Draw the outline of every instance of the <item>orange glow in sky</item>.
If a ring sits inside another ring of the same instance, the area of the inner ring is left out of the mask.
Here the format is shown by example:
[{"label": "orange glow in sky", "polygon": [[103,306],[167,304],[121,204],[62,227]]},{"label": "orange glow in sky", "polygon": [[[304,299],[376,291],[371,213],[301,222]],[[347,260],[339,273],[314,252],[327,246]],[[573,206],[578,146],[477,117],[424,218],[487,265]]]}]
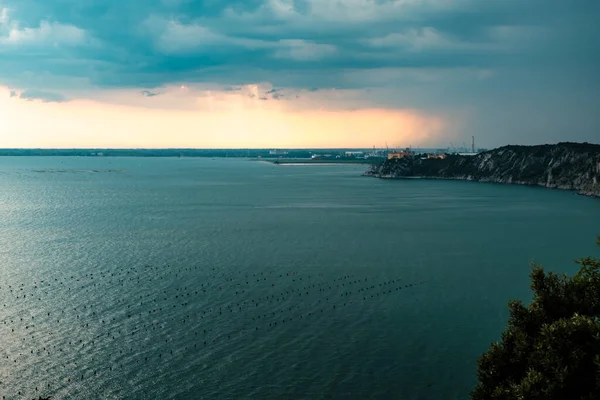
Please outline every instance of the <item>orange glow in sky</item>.
[{"label": "orange glow in sky", "polygon": [[310,98],[296,102],[291,101],[261,100],[254,95],[256,87],[248,88],[249,95],[234,92],[212,91],[196,91],[184,84],[154,97],[143,97],[137,92],[106,92],[91,100],[75,100],[59,103],[46,103],[36,100],[31,101],[9,96],[8,88],[0,88],[0,148],[36,147],[43,148],[269,148],[370,147],[383,147],[387,141],[391,146],[426,145],[437,141],[446,124],[443,118],[422,114],[416,111],[373,108],[350,110],[340,108],[334,97],[317,106]]}]

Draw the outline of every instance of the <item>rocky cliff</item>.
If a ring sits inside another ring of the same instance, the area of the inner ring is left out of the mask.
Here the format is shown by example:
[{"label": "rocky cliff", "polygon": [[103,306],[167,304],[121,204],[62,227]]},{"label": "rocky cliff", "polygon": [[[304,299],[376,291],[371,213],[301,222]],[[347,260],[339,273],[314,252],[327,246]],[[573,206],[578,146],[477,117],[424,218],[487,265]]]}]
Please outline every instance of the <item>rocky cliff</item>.
[{"label": "rocky cliff", "polygon": [[532,185],[571,190],[590,196],[600,197],[600,145],[585,143],[560,143],[555,145],[521,146],[506,146],[472,156],[449,155],[444,159],[423,159],[419,156],[388,160],[372,166],[364,175],[390,179],[397,179],[415,177],[433,179],[454,179],[513,184]]}]

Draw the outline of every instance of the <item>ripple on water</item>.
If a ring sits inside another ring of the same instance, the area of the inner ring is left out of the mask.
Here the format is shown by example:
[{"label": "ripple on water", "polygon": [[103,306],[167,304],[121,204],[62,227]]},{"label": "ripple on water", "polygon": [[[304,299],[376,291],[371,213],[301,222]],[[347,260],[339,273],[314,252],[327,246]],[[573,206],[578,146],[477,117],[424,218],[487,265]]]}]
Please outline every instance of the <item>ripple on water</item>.
[{"label": "ripple on water", "polygon": [[[528,297],[528,261],[537,256],[551,268],[568,268],[572,259],[592,252],[600,212],[595,201],[559,192],[457,182],[408,181],[388,182],[356,177],[352,167],[270,168],[250,162],[186,160],[40,158],[29,157],[16,160],[0,159],[2,186],[0,197],[0,395],[15,398],[49,395],[60,398],[349,398],[465,398],[473,384],[477,357],[505,327],[507,299]],[[359,292],[349,280],[336,280],[348,275],[373,278],[374,287]],[[383,283],[399,278],[405,283],[429,280],[426,285],[384,291]],[[125,173],[36,173],[31,170],[121,170]]]}]

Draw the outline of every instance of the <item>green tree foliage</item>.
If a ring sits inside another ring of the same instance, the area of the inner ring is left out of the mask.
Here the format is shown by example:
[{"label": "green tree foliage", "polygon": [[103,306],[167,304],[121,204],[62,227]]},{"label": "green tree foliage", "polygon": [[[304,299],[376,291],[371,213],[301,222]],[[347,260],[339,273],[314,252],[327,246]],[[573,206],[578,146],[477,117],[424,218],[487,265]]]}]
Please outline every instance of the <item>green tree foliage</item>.
[{"label": "green tree foliage", "polygon": [[[478,384],[471,394],[473,400],[523,399],[527,400],[600,399],[600,259],[588,257],[576,261],[581,267],[578,273],[571,277],[544,272],[543,267],[533,264],[530,276],[534,297],[530,306],[524,306],[521,301],[509,301],[510,315],[507,328],[503,333],[500,342],[493,343],[488,351],[478,360]],[[597,243],[600,247],[600,236]]]}]

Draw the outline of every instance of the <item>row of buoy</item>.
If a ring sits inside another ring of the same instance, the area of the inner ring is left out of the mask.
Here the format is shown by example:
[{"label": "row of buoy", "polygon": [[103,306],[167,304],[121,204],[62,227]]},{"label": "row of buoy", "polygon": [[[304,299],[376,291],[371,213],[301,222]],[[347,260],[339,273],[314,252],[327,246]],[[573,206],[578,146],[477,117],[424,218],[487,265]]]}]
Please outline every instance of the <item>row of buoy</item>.
[{"label": "row of buoy", "polygon": [[[225,312],[229,311],[229,313],[233,313],[234,311],[238,312],[242,312],[242,307],[238,307],[236,310],[233,306],[228,305],[224,308],[226,309],[221,308],[220,307],[218,311],[219,315],[222,315],[224,311]],[[197,313],[195,314],[198,319],[203,318],[207,316],[207,312],[203,310],[202,314]],[[340,294],[341,297],[347,297],[353,294],[351,293],[353,292],[349,291]],[[113,316],[112,320],[106,320],[108,321],[102,320],[101,323],[105,325],[105,322],[113,322],[117,320]],[[27,330],[31,327],[35,329],[35,324],[31,324],[33,325],[25,325],[24,329]],[[208,314],[209,316],[212,312],[216,317],[217,310],[214,310],[210,309]],[[81,324],[81,328],[89,328],[89,323],[85,324]],[[184,321],[188,320],[188,321],[193,319],[193,317],[189,316],[185,316]],[[33,339],[34,335],[33,329],[32,328],[31,336]],[[366,289],[362,288],[364,289],[359,289],[359,293]],[[56,319],[57,323],[60,323],[60,319]],[[11,328],[11,332],[13,332],[16,330],[13,328]],[[329,297],[324,300],[329,301]],[[140,313],[140,315],[144,315],[144,313]],[[374,286],[370,287],[374,289]],[[23,321],[22,317],[20,321]],[[3,322],[6,324],[6,321]],[[130,315],[127,316],[130,317]],[[65,323],[65,321],[62,322]],[[22,339],[25,340],[25,338]],[[372,295],[371,298],[373,297]],[[320,299],[319,302],[321,301]],[[150,313],[152,312],[151,310]]]},{"label": "row of buoy", "polygon": [[[332,280],[333,282],[346,280],[353,277],[349,275],[341,278],[335,278]],[[220,290],[228,286],[221,284],[216,284],[213,288]],[[204,283],[200,283],[200,290],[206,291],[206,289],[209,285]],[[321,285],[324,285],[328,283],[328,281],[318,283]],[[268,281],[273,287],[275,284],[275,282]],[[237,286],[246,286],[242,283],[238,283]],[[247,285],[252,281],[246,280],[245,283]],[[235,288],[235,285],[230,285],[229,288]],[[11,292],[14,292],[10,285],[9,287]],[[30,296],[35,296],[35,293],[30,293]],[[267,280],[266,276],[261,280]],[[260,283],[261,279],[258,279],[256,281]],[[292,282],[296,282],[296,280],[292,278]],[[182,290],[181,288],[177,288],[174,290]],[[297,281],[302,281],[301,277]],[[22,291],[24,289],[23,287],[19,289]],[[43,293],[48,294],[47,291]],[[310,276],[307,277],[310,279]],[[37,288],[37,286],[34,287]],[[186,289],[188,288],[183,288]]]},{"label": "row of buoy", "polygon": [[[205,288],[193,291],[193,294],[197,295],[201,293],[205,293],[206,292]],[[120,303],[125,303],[128,299],[117,299],[113,302]],[[323,286],[327,285],[327,282],[320,282],[316,285],[312,285],[312,287],[319,286]],[[181,290],[183,292],[188,290],[186,286],[184,289],[178,288],[174,289],[178,292]],[[236,294],[242,294],[247,291],[236,291]],[[148,293],[145,297],[149,297],[155,294],[153,293]],[[182,294],[188,296],[192,295],[192,292]],[[285,293],[291,293],[295,290],[289,290]],[[175,294],[174,296],[176,299],[180,297],[179,295]],[[167,294],[167,291],[163,290],[163,294]],[[140,299],[143,299],[144,297],[140,295]],[[275,287],[275,284],[273,282],[272,287]],[[166,297],[162,300],[168,300]],[[370,278],[365,278],[366,281]],[[306,289],[306,286],[302,289]],[[156,299],[152,300],[156,302]],[[83,308],[86,308],[85,304]],[[329,288],[332,289],[331,285]],[[6,304],[3,305],[6,307]],[[89,306],[90,308],[93,306]],[[173,295],[173,293],[170,294]],[[341,284],[344,285],[346,284]]]},{"label": "row of buoy", "polygon": [[[124,338],[131,333],[132,336],[138,333],[142,333],[142,329],[138,327],[136,327],[127,332],[121,332],[121,330],[114,332],[107,332],[107,337],[112,337],[113,340]],[[363,301],[372,298],[376,298],[402,289],[402,286],[399,286],[394,289],[390,289],[372,294],[368,297],[363,295]],[[276,317],[277,313],[274,311],[270,313],[260,314],[251,317],[252,321],[264,320],[268,318]],[[283,317],[281,320],[282,323],[294,321],[294,318],[301,319],[305,316],[311,316],[313,312],[307,312],[307,313],[296,315],[296,317]],[[144,331],[149,332],[149,327],[152,326],[152,330],[156,330],[157,326],[162,328],[166,325],[160,325],[160,321],[148,325],[144,325]],[[69,345],[80,345],[85,348],[86,344],[81,338],[78,342],[69,341]],[[179,318],[180,324],[185,324],[194,318],[191,316],[184,316],[183,320]],[[338,305],[332,303],[332,309],[336,309],[336,307],[341,307],[352,303],[352,300]],[[43,351],[50,354],[50,350],[55,350],[57,345],[54,345],[52,349],[43,347]],[[406,288],[425,283],[425,281],[421,281],[421,282],[413,284],[412,283],[404,286]],[[280,316],[273,322],[273,326],[276,326]],[[203,331],[204,334],[210,333],[211,330],[207,331],[205,328]],[[87,345],[96,345],[95,340]],[[279,310],[282,315],[287,310]],[[36,355],[42,352],[41,350],[36,350]],[[65,350],[59,347],[58,351],[63,351]],[[103,336],[98,334],[97,338],[101,338]],[[290,307],[288,311],[292,311],[293,307]],[[323,312],[324,308],[320,308],[321,312]],[[30,354],[34,354],[33,349]],[[199,334],[196,330],[195,335]],[[195,317],[199,317],[197,313]]]},{"label": "row of buoy", "polygon": [[[236,335],[246,335],[257,331],[261,331],[261,327],[257,327],[253,330],[246,327],[233,332],[206,340],[189,344],[179,349],[168,349],[161,351],[153,358],[157,362],[165,362],[166,358],[163,357],[163,354],[167,355],[180,354],[184,352],[187,354],[193,349],[201,349],[208,346],[229,340]],[[83,382],[87,379],[92,378],[96,380],[100,377],[123,369],[123,362],[103,368],[91,370],[80,375],[73,373],[72,376],[80,377],[80,379],[72,378],[61,378],[60,382],[69,384],[79,382]],[[321,309],[301,315],[296,320],[305,320],[314,315],[325,312]],[[135,366],[153,361],[152,357],[145,356],[143,357],[135,358]],[[401,286],[377,293],[382,295],[391,293],[395,291],[401,290]],[[427,281],[422,281],[414,284],[405,285],[406,288],[425,283]],[[272,328],[277,327],[277,321],[268,324]],[[338,304],[338,309],[351,303]],[[285,324],[285,319],[281,321],[281,325]],[[291,318],[287,322],[291,322],[295,319]],[[63,369],[67,369],[66,365],[63,365]],[[21,390],[17,394],[21,397]],[[336,305],[333,305],[333,309],[336,310]],[[73,365],[77,368],[77,362]],[[48,389],[52,385],[48,383]],[[132,354],[134,349],[130,348]],[[164,342],[169,343],[168,339]],[[122,351],[118,354],[123,354]],[[35,390],[38,391],[38,386]],[[133,366],[133,359],[131,363]]]},{"label": "row of buoy", "polygon": [[[208,284],[200,283],[200,287],[199,289],[205,292],[209,286]],[[219,284],[213,285],[216,290],[221,290],[227,285]],[[244,286],[243,283],[237,283],[237,286],[240,287],[249,285],[251,281],[247,280],[246,281]],[[38,290],[37,293],[29,293],[29,297],[35,297],[40,295]],[[23,293],[22,296],[17,294],[16,298],[26,298],[28,293]],[[8,288],[12,294],[14,293],[14,289],[9,284]],[[19,290],[22,291],[26,288],[20,286]],[[46,295],[51,294],[46,291],[42,292]],[[37,284],[33,287],[36,289],[38,288],[37,283],[38,282],[34,282]],[[94,283],[91,287],[94,287],[98,284]],[[234,285],[230,285],[229,288],[234,288]],[[272,282],[271,285],[274,286],[276,282]],[[268,280],[265,276],[262,280]],[[260,279],[255,280],[260,283],[261,279]],[[333,281],[337,281],[341,279],[333,279]],[[66,289],[70,291],[71,287],[69,287]],[[295,282],[294,278],[291,282]],[[60,282],[61,286],[64,282]],[[300,282],[302,279],[300,276]],[[324,282],[320,284],[326,284]],[[86,288],[83,285],[82,288]],[[179,291],[179,288],[175,289]],[[231,281],[231,279],[227,281]]]},{"label": "row of buoy", "polygon": [[[114,278],[128,275],[132,272],[140,272],[137,268],[133,267],[129,269],[120,269],[119,272],[109,272],[89,273],[78,277],[74,275],[60,280],[58,278],[42,280],[34,280],[33,288],[36,288],[45,284],[45,286],[52,286],[52,283],[64,284],[64,282],[73,281],[79,282],[85,279],[93,280],[94,276],[102,278]],[[177,275],[187,272],[195,271],[199,269],[199,267],[194,267],[175,269],[171,269],[169,265],[163,268],[143,268],[144,273],[149,270],[160,271],[164,271],[166,276]],[[7,289],[11,290],[16,289],[22,290],[26,287],[24,283],[19,284],[21,285],[0,285],[0,291]],[[245,274],[246,278],[269,275],[274,276],[273,270],[267,274],[261,273]],[[291,276],[296,275],[296,272],[287,272],[285,276]],[[158,275],[147,277],[147,280],[151,280]],[[233,278],[228,278],[225,281],[233,282]],[[125,280],[118,280],[118,282],[125,282]],[[212,268],[213,274],[216,268]],[[213,275],[213,279],[216,279],[216,275]],[[242,274],[241,269],[238,274]],[[283,277],[283,273],[278,276]],[[143,279],[138,276],[137,279]],[[206,271],[206,269],[202,269],[201,270]]]},{"label": "row of buoy", "polygon": [[[232,336],[234,336],[234,332],[226,335],[224,334],[220,337],[216,337],[211,340],[205,340],[201,343],[205,346],[223,341],[227,335],[227,339],[231,339]],[[246,328],[242,329],[235,333],[249,334],[253,330]],[[192,347],[191,343],[189,346],[185,346],[185,350],[191,350],[192,348],[199,348],[198,343],[194,343],[193,347]],[[168,350],[170,351],[164,350],[165,354],[173,354],[173,349]],[[162,352],[158,354],[157,360],[162,360]],[[273,327],[277,325],[276,321],[275,323],[270,323],[269,326]],[[113,370],[113,366],[109,366],[107,370],[111,371]],[[306,316],[307,318],[314,314],[313,313],[309,313]],[[144,361],[148,361],[148,356],[144,356]],[[256,331],[258,331],[260,327],[256,327]],[[94,371],[94,375],[98,375],[96,371]],[[139,358],[136,363],[140,362]],[[82,379],[84,379],[84,375],[82,375]],[[132,353],[134,348],[131,348]],[[315,315],[318,312],[314,312]],[[77,366],[76,362],[74,366]],[[299,317],[302,319],[302,316]],[[323,312],[323,310],[320,311]]]},{"label": "row of buoy", "polygon": [[[263,280],[267,280],[267,276],[276,277],[277,273],[270,272],[266,274],[263,272],[260,273],[246,274],[244,278],[246,280],[246,284],[250,284],[250,277],[254,278],[258,277],[257,281]],[[37,289],[48,288],[48,286],[52,286],[52,279],[48,280],[44,280],[34,281],[33,289]],[[110,275],[101,273],[99,274],[101,278],[108,278],[123,275],[127,275],[133,271],[138,271],[134,268],[115,274],[113,271]],[[4,288],[6,288],[12,292],[15,290],[22,291],[26,288],[25,283],[17,286],[8,285],[0,286],[0,292]],[[300,281],[304,278],[295,272],[287,272],[286,274],[280,273],[279,277],[297,277]],[[69,278],[58,281],[58,278],[54,278],[54,283],[57,284],[62,285],[70,279]],[[198,267],[182,268],[178,271],[192,271],[198,269]],[[84,278],[71,275],[70,280],[78,282]],[[92,288],[98,286],[98,283],[94,283],[90,286],[81,285],[82,290],[87,287]],[[93,280],[94,278],[94,273],[87,273],[84,277]],[[223,289],[223,284],[218,283],[212,286],[219,289]],[[209,284],[200,282],[200,285],[206,290]],[[233,282],[234,278],[227,278],[224,282]],[[124,280],[117,280],[123,287],[126,281]],[[149,277],[143,280],[145,282],[151,281],[153,277]],[[17,296],[17,298],[26,299],[27,295],[25,294],[22,296]],[[348,277],[334,278],[334,282]],[[138,281],[142,283],[142,278],[137,277]],[[30,292],[30,296],[34,297],[37,295]],[[312,275],[308,275],[305,279],[310,279]],[[71,286],[66,289],[71,292]],[[242,283],[237,283],[238,286],[242,286]],[[317,274],[317,276],[323,276],[323,274]],[[44,293],[48,295],[49,294],[46,290]],[[41,300],[41,299],[38,293],[38,299]],[[112,280],[107,283],[112,284]],[[296,279],[292,278],[293,283]],[[237,272],[241,275],[241,271]],[[97,273],[95,277],[99,277]]]},{"label": "row of buoy", "polygon": [[[256,307],[266,306],[271,303],[280,304],[296,295],[305,294],[305,295],[309,294],[303,290],[307,290],[318,294],[322,294],[327,291],[349,287],[348,289],[353,285],[358,285],[364,282],[360,279],[356,279],[349,275],[338,278],[335,278],[329,282],[319,282],[306,284],[300,288],[290,288],[263,296],[258,297],[258,299],[247,299],[241,300],[234,305],[228,304],[218,310],[215,308],[208,309],[209,314],[206,314],[207,310],[204,310],[200,316],[197,312],[195,315],[197,319],[202,319],[206,315],[212,315],[217,316],[217,311],[221,316],[224,313],[229,314],[235,312],[241,312],[244,306],[252,310],[256,310]],[[189,305],[188,301],[181,303],[182,299],[188,300],[192,300],[195,296],[196,291],[194,289],[194,296],[188,287],[183,287],[169,291],[163,290],[161,295],[177,293],[173,299],[171,296],[163,297],[164,301],[168,303],[174,307],[180,306],[184,307]],[[353,290],[349,290],[340,293],[340,297],[344,297],[348,298],[354,294],[363,293],[369,294],[368,292],[391,285],[397,282],[399,280],[391,280],[381,283],[372,284],[369,286],[363,284],[358,287],[355,293]],[[133,307],[141,307],[148,304],[152,307],[161,300],[156,300],[160,298],[147,300],[150,296],[156,296],[155,291],[144,295],[136,296],[136,302]],[[70,322],[69,319],[73,320],[73,314],[76,314],[76,319],[80,319],[79,316],[85,317],[98,315],[93,310],[91,314],[79,314],[71,313],[67,310],[61,310],[62,317],[56,319],[57,323],[60,324],[62,319],[63,324]],[[176,325],[170,325],[167,323],[147,325],[143,326],[144,331],[149,332],[150,328],[152,331],[161,330],[168,326],[170,328]],[[98,338],[103,337],[102,343],[105,340],[113,340],[113,342],[125,337],[125,333],[121,336],[121,331],[117,331],[118,335],[116,334],[112,335],[113,332],[106,332],[106,338],[102,335],[98,335]],[[309,277],[304,277],[304,279],[300,279],[297,274],[292,273],[292,274],[286,276],[293,276],[290,282],[286,282],[299,285],[304,281],[316,282]],[[252,316],[252,321],[264,321],[267,317],[271,318],[276,315],[274,311],[270,314],[260,314]],[[269,327],[274,328],[278,323],[283,324],[287,322],[295,321],[293,315],[292,317],[279,319],[272,321]],[[110,330],[114,322],[118,321],[114,316],[112,319],[108,318],[102,321],[100,326]],[[34,329],[36,328],[36,324],[26,318],[24,320],[21,316],[17,322],[25,322],[25,330]],[[87,312],[93,309],[92,305],[82,305],[84,306],[73,307],[73,311],[76,312],[78,307],[80,312],[83,310]],[[184,319],[179,321],[180,324],[192,323],[193,317],[186,315]],[[163,311],[161,306],[150,310],[144,310],[154,317],[157,310]],[[363,296],[363,301],[369,298],[375,298],[386,293],[386,291],[368,296]],[[143,333],[142,329],[137,326],[132,332],[128,332],[134,335]],[[116,303],[123,306],[123,312],[127,299],[119,299]],[[31,319],[37,323],[41,322],[48,322],[41,318],[35,319],[36,316],[31,316]],[[299,319],[305,319],[312,315],[311,313],[307,314],[300,314]],[[55,354],[55,348],[47,350],[47,355]],[[47,312],[48,315],[42,314],[42,316],[54,317],[55,313],[51,312]],[[74,344],[74,346],[83,346],[87,345],[80,340],[79,344]],[[374,282],[373,278],[364,278],[366,281],[370,279],[370,283]],[[89,328],[89,323],[84,325],[82,323],[81,327]],[[132,310],[131,315],[136,317],[138,314]],[[226,282],[232,282],[234,278],[227,278]],[[336,282],[335,286],[329,286],[330,282]],[[140,312],[139,316],[148,315],[144,312]],[[276,310],[282,314],[286,311],[282,310]],[[332,309],[336,309],[336,305],[332,304]],[[218,342],[214,338],[210,343]],[[346,306],[346,302],[344,305],[339,304],[338,307]],[[64,353],[64,349],[61,348],[59,351]],[[258,279],[259,282],[264,282],[264,277],[263,280]],[[387,293],[388,294],[392,292],[391,288]],[[239,295],[246,292],[240,291]],[[132,304],[127,304],[129,309]],[[179,304],[170,304],[172,302],[175,302]],[[16,320],[10,320],[11,324]],[[257,326],[255,330],[259,330],[259,327]],[[235,285],[228,286],[235,288]],[[398,290],[402,287],[397,287],[396,290]],[[229,333],[228,339],[232,336]],[[279,275],[283,278],[283,273]],[[205,287],[209,287],[208,282]],[[271,287],[276,287],[273,283]],[[218,290],[221,290],[222,286],[220,286]],[[95,345],[94,340],[91,345]],[[348,304],[353,303],[350,300]],[[327,302],[330,298],[326,298]],[[121,320],[123,320],[123,316],[121,316]],[[39,332],[35,332],[35,334],[39,334]],[[22,341],[26,341],[24,337]],[[29,351],[33,354],[33,350]],[[324,308],[320,310],[323,312]],[[4,323],[6,326],[6,319]],[[31,334],[33,338],[34,333]]]},{"label": "row of buoy", "polygon": [[[274,302],[282,302],[289,299],[293,295],[300,297],[311,294],[311,290],[303,291],[305,290],[315,288],[320,285],[315,284],[306,286],[301,289],[290,289],[274,294],[259,297],[254,299],[239,301],[235,305],[225,305],[226,309],[233,313],[235,308],[239,311],[248,306],[255,308],[264,305],[268,305]],[[395,279],[369,286],[364,286],[358,289],[357,292],[362,292],[396,283],[401,279]],[[149,314],[154,314],[158,312],[163,311],[162,307],[156,306],[150,301],[151,307],[157,307],[141,311],[140,310],[139,316],[145,315],[145,311]],[[96,312],[92,311],[91,313],[85,314],[76,313],[76,319],[92,318],[97,321]],[[187,295],[188,297],[200,293],[197,291],[183,293],[183,295],[176,295],[172,300],[179,300]],[[364,280],[358,280],[347,282],[349,287],[353,284],[357,284],[365,282],[369,279],[364,277]],[[130,318],[138,314],[129,310],[132,305],[128,305],[127,318]],[[329,286],[326,288],[319,288],[319,292],[317,294],[325,293],[327,289],[332,290],[333,286]],[[80,310],[90,310],[92,306],[83,305],[83,307],[79,306]],[[346,296],[352,293],[352,291],[348,291],[341,293],[341,296]],[[184,303],[179,303],[179,305],[184,307],[190,304],[186,302]],[[341,288],[346,286],[343,283],[342,286],[336,285],[336,288]],[[145,305],[145,302],[140,302],[139,307]],[[159,301],[153,298],[154,303],[159,304]],[[212,308],[208,310],[210,314],[213,312]],[[163,300],[167,301],[169,299],[165,297],[165,298],[159,300]],[[73,307],[73,311],[77,311],[77,307]],[[65,315],[65,310],[63,309],[61,314]],[[51,316],[51,312],[47,312],[47,316]],[[29,325],[25,325],[25,329],[29,329]],[[101,319],[101,323],[104,324],[105,320]],[[6,325],[8,321],[4,320],[3,323]],[[144,299],[144,296],[140,295],[140,299]],[[60,319],[56,319],[57,323],[60,323]],[[202,312],[206,315],[206,309]],[[23,323],[23,317],[19,318]],[[15,322],[10,319],[11,324]],[[36,318],[33,315],[32,320]],[[37,321],[40,321],[39,315]],[[121,303],[118,299],[117,303]],[[178,305],[174,305],[176,308]]]},{"label": "row of buoy", "polygon": [[[229,312],[234,312],[235,307],[231,305],[227,305],[224,309],[231,311]],[[241,305],[258,304],[253,300],[248,301],[244,301]],[[375,288],[374,284],[373,286],[359,289],[358,292],[366,290]],[[340,295],[345,297],[353,292],[345,292]],[[214,312],[216,315],[216,310],[211,309],[208,310],[209,314]],[[283,297],[279,298],[271,297],[279,301],[284,299]],[[222,314],[223,309],[220,306],[219,313]],[[204,315],[208,313],[206,310],[202,312]],[[241,311],[242,307],[238,307],[238,311]],[[114,321],[117,319],[113,316],[112,321]],[[381,286],[385,286],[385,283],[378,285]],[[105,323],[105,320],[101,320],[101,323]],[[266,295],[265,300],[270,297]],[[240,306],[240,303],[238,301],[237,306]],[[23,322],[23,318],[20,318],[20,321]],[[150,311],[150,313],[158,310],[154,310]],[[140,313],[140,315],[144,315],[144,313]],[[10,322],[12,323],[15,321],[11,320]],[[57,322],[61,322],[58,319]],[[76,307],[73,309],[76,310]],[[3,322],[6,324],[6,321]],[[92,313],[93,315],[96,313]],[[64,309],[63,312],[64,315]],[[50,315],[50,313],[47,314]],[[34,317],[31,318],[34,319]]]}]

